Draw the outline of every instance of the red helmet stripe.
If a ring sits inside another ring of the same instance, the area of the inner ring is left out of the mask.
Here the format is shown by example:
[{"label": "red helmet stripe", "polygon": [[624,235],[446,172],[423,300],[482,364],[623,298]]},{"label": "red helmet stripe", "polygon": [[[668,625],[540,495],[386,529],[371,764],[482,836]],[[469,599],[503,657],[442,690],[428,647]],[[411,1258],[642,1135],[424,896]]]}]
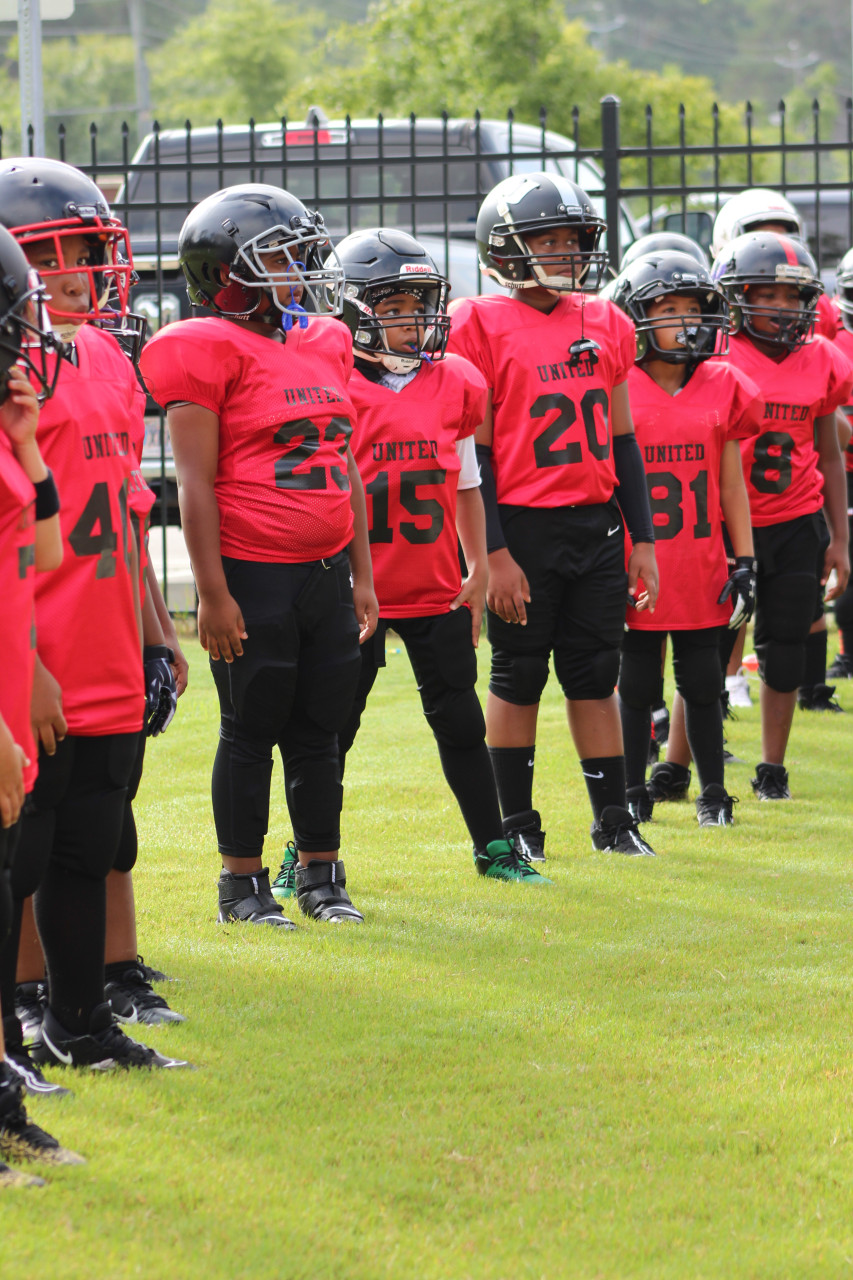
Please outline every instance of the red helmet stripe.
[{"label": "red helmet stripe", "polygon": [[800,265],[799,257],[795,246],[790,239],[786,236],[778,234],[777,237],[785,253],[787,262],[791,265]]}]

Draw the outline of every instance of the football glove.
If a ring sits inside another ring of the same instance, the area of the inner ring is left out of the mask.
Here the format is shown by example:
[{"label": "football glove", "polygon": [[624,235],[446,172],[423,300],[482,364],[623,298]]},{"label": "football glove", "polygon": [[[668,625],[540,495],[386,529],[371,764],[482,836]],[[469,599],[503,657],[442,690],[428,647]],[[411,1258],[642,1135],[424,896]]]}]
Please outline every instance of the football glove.
[{"label": "football glove", "polygon": [[723,604],[732,596],[732,613],[728,623],[728,629],[737,630],[751,618],[755,604],[757,561],[749,556],[740,556],[735,559],[733,567],[718,599],[718,604]]},{"label": "football glove", "polygon": [[164,645],[144,646],[143,658],[146,692],[146,736],[156,736],[165,731],[174,716],[177,705],[177,688],[172,666],[174,655],[171,649]]}]

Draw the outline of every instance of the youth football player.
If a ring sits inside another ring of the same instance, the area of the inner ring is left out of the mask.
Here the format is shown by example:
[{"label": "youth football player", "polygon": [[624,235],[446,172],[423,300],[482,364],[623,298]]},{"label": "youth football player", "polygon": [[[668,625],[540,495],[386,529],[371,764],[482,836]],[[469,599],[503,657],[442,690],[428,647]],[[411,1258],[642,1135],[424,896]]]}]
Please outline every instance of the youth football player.
[{"label": "youth football player", "polygon": [[[504,836],[499,803],[485,739],[485,723],[476,691],[476,652],[484,607],[487,572],[485,523],[473,435],[486,411],[487,391],[483,376],[464,358],[444,354],[449,325],[446,314],[447,283],[416,239],[391,228],[356,232],[337,245],[337,255],[347,275],[343,317],[353,335],[355,368],[348,388],[358,417],[351,445],[368,497],[369,539],[381,621],[373,639],[362,647],[362,673],[352,712],[340,736],[342,767],[384,656],[384,637],[389,625],[402,638],[411,661],[427,722],[435,735],[444,774],[458,802],[473,842],[475,868],[486,877],[537,885],[547,882]],[[468,576],[462,582],[456,534],[463,547]]]},{"label": "youth football player", "polygon": [[308,314],[308,308],[339,314],[343,272],[324,260],[330,248],[322,218],[282,188],[248,183],[216,192],[191,211],[180,234],[179,253],[191,301],[212,314],[165,327],[148,343],[141,356],[140,370],[153,397],[166,408],[180,488],[182,519],[199,597],[199,637],[208,651],[220,701],[221,725],[213,776],[213,810],[223,867],[219,883],[219,919],[293,928],[273,896],[262,855],[267,830],[273,746],[278,745],[284,764],[286,794],[299,860],[295,876],[299,906],[306,915],[328,921],[362,921],[347,893],[345,869],[339,855],[342,790],[336,738],[349,713],[360,671],[359,642],[373,634],[377,621],[363,491],[349,447],[354,412],[347,386],[353,365],[349,330],[332,318]]},{"label": "youth football player", "polygon": [[[611,289],[612,300],[635,322],[638,360],[628,379],[633,420],[646,469],[661,585],[655,614],[628,609],[619,680],[629,805],[640,821],[652,818],[653,794],[645,784],[651,709],[661,691],[660,640],[667,632],[671,635],[676,686],[684,700],[686,729],[702,788],[695,807],[700,826],[728,826],[733,824],[733,800],[724,787],[723,727],[720,700],[722,673],[719,654],[721,628],[737,628],[750,617],[754,601],[755,567],[748,501],[742,473],[739,440],[758,433],[763,407],[755,388],[729,365],[710,359],[725,348],[728,328],[728,304],[706,269],[682,252],[648,253],[623,270]],[[731,575],[728,570],[720,516],[724,518],[736,561]]]},{"label": "youth football player", "polygon": [[[840,325],[835,337],[836,343],[849,360],[853,363],[853,250],[848,250],[838,265],[836,277],[837,283],[837,301],[840,318]],[[841,650],[827,673],[831,679],[849,679],[853,674],[853,586],[849,583],[844,592],[836,601],[835,614],[841,642]],[[853,546],[853,448],[848,437],[844,450],[846,476],[850,543]],[[845,405],[846,414],[853,423],[853,405]]]},{"label": "youth football player", "polygon": [[118,261],[127,236],[92,182],[68,164],[37,158],[17,158],[0,163],[0,213],[47,284],[47,308],[54,330],[67,343],[58,390],[41,411],[37,438],[62,494],[63,565],[35,583],[37,647],[31,716],[40,741],[39,773],[24,820],[12,880],[16,909],[12,932],[0,956],[0,985],[7,1024],[13,999],[21,902],[36,890],[35,914],[47,964],[49,1003],[31,1052],[35,1063],[93,1067],[186,1065],[129,1040],[115,1024],[104,991],[105,887],[120,836],[125,796],[145,704],[140,636],[136,545],[127,525],[131,424],[137,392],[133,370],[114,338],[85,322],[96,318],[111,286],[117,281],[126,301],[129,266]]},{"label": "youth football player", "polygon": [[822,587],[834,569],[837,581],[826,598],[838,597],[847,585],[849,569],[846,487],[835,422],[836,408],[848,402],[853,384],[853,368],[833,342],[819,336],[809,340],[816,302],[822,288],[812,256],[799,240],[771,232],[753,232],[732,240],[715,262],[712,276],[722,285],[733,313],[735,330],[728,359],[756,384],[765,403],[761,434],[742,442],[741,451],[748,492],[758,570],[756,602],[755,641],[761,677],[762,757],[751,785],[761,800],[788,800],[791,794],[784,762],[799,686],[803,680],[809,631],[823,611]]},{"label": "youth football player", "polygon": [[[630,854],[652,854],[627,807],[622,735],[615,690],[627,593],[643,608],[654,608],[658,585],[645,476],[631,421],[627,380],[636,352],[633,326],[611,303],[590,297],[583,291],[601,283],[607,256],[597,248],[604,226],[581,187],[560,176],[536,172],[505,179],[484,200],[476,223],[481,267],[511,292],[461,301],[452,309],[451,350],[468,358],[483,373],[491,394],[491,406],[477,436],[486,514],[489,558],[488,625],[493,660],[486,715],[487,735],[508,838],[524,830],[526,842],[542,845],[541,820],[531,801],[538,708],[552,654],[593,811],[593,848]],[[634,542],[626,575],[624,556],[624,525]],[[638,580],[642,579],[646,592],[637,597]]]}]

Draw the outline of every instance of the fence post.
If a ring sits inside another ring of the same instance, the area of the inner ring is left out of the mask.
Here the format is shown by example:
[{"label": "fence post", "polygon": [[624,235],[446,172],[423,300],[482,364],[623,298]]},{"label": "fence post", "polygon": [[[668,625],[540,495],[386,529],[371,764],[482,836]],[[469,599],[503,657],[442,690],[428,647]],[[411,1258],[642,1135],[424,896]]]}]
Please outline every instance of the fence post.
[{"label": "fence post", "polygon": [[620,206],[619,202],[620,182],[620,99],[612,94],[600,99],[601,117],[602,157],[604,172],[604,191],[605,217],[607,224],[607,243],[610,265],[615,271],[619,270],[621,254],[620,249]]}]

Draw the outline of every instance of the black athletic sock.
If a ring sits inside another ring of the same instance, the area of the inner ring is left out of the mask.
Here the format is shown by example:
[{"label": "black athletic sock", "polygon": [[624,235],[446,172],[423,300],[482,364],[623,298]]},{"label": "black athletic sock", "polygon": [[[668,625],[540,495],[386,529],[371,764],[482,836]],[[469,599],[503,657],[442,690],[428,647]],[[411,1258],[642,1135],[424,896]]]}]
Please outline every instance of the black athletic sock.
[{"label": "black athletic sock", "polygon": [[106,908],[105,880],[85,877],[60,867],[51,859],[41,885],[34,898],[35,919],[45,952],[50,995],[50,1009],[62,1026],[75,1036],[88,1031],[92,1010],[104,1001],[104,959]]},{"label": "black athletic sock", "polygon": [[626,779],[628,787],[641,786],[645,780],[651,734],[651,707],[638,708],[626,705],[620,698],[619,705],[623,736]]},{"label": "black athletic sock", "polygon": [[824,630],[809,634],[806,641],[806,651],[805,668],[801,688],[811,689],[816,685],[826,683],[827,631]]},{"label": "black athletic sock", "polygon": [[444,775],[456,799],[476,850],[483,853],[488,843],[503,838],[501,815],[489,753],[484,743],[474,748],[458,748],[439,743],[438,748]]},{"label": "black athletic sock", "polygon": [[840,628],[841,643],[842,651],[846,657],[853,659],[853,630],[845,628]]},{"label": "black athletic sock", "polygon": [[533,809],[532,798],[535,746],[515,748],[488,748],[501,808],[503,815],[508,816]]},{"label": "black athletic sock", "polygon": [[10,926],[5,942],[0,947],[0,1008],[3,1012],[4,1024],[7,1017],[14,1017],[14,1006],[18,953],[22,919],[23,901],[13,899]]},{"label": "black athletic sock", "polygon": [[595,820],[598,821],[604,809],[610,806],[627,807],[626,794],[626,771],[624,754],[619,756],[584,759],[580,762]]},{"label": "black athletic sock", "polygon": [[691,750],[701,790],[712,784],[724,786],[724,758],[722,709],[719,700],[704,705],[688,702],[685,698],[684,703],[686,736]]}]

